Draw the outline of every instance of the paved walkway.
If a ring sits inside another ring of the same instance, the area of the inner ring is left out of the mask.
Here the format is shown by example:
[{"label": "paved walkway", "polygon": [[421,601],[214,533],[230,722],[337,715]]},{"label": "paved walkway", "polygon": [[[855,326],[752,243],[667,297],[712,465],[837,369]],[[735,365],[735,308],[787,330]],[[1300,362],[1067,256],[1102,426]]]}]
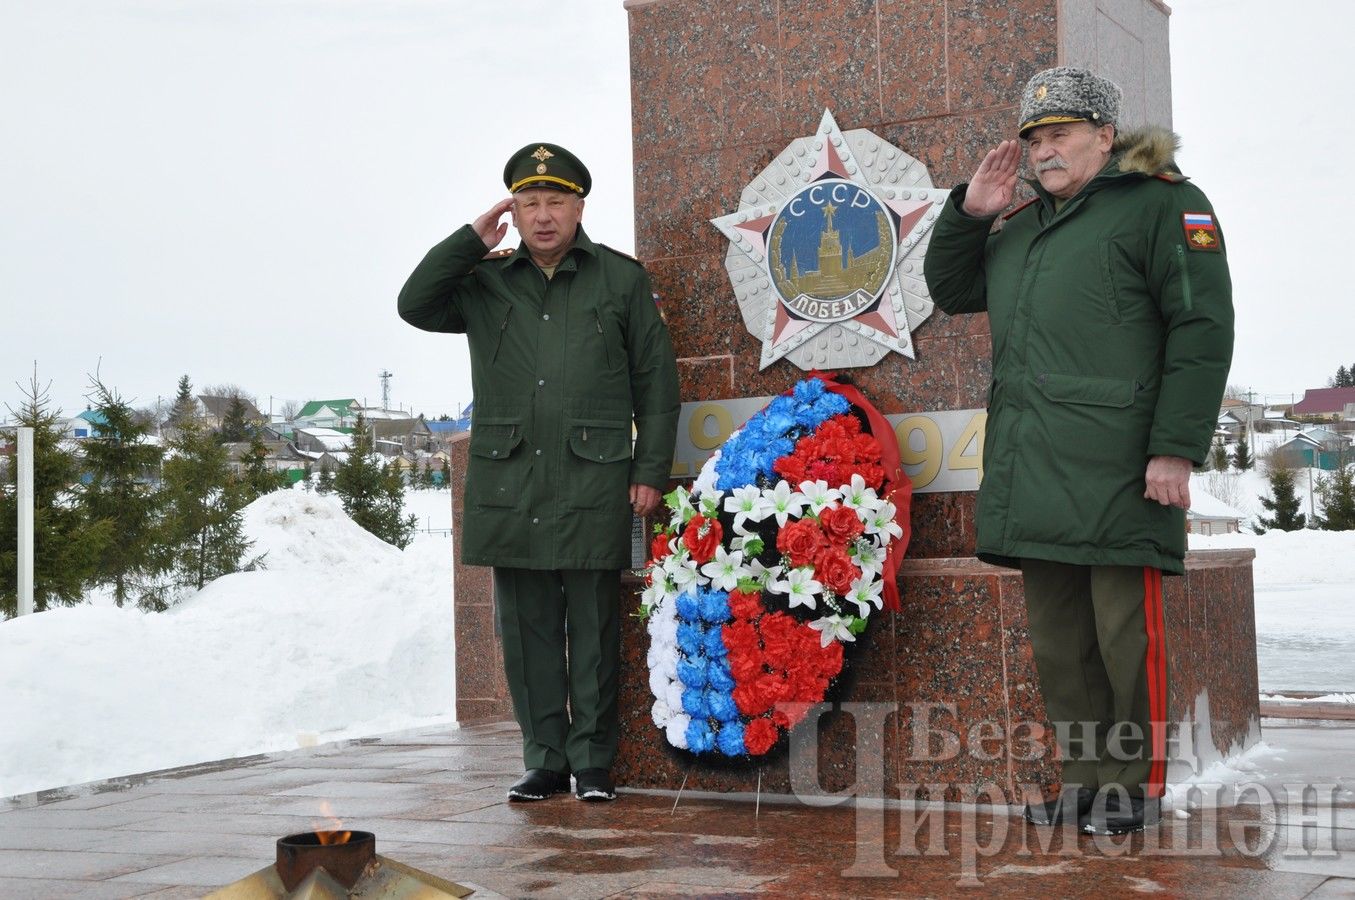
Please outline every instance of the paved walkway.
[{"label": "paved walkway", "polygon": [[[1034,829],[1000,811],[955,808],[932,816],[895,806],[811,808],[789,798],[762,798],[762,802],[682,795],[626,794],[615,804],[583,804],[566,795],[539,804],[506,804],[503,791],[519,772],[518,737],[515,727],[499,725],[417,731],[309,750],[239,759],[0,800],[0,898],[194,898],[271,864],[276,837],[313,829],[326,799],[347,826],[376,833],[378,853],[478,889],[476,896],[645,897],[705,895],[950,896],[969,890],[985,896],[1121,896],[1139,892],[1168,896],[1296,898],[1355,897],[1355,727],[1350,723],[1298,723],[1269,720],[1264,731],[1266,743],[1285,752],[1262,763],[1257,786],[1219,809],[1204,807],[1133,839],[1096,839]],[[1318,785],[1303,809],[1287,801],[1307,784]]]}]

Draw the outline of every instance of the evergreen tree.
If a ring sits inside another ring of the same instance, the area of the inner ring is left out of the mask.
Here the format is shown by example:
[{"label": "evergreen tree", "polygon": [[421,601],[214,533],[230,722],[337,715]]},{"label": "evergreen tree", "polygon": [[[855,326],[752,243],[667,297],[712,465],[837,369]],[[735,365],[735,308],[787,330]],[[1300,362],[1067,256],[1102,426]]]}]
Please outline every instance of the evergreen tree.
[{"label": "evergreen tree", "polygon": [[320,470],[316,491],[323,495],[329,494],[334,488],[335,477],[333,473],[330,469],[327,461],[322,460]]},{"label": "evergreen tree", "polygon": [[247,408],[242,397],[236,394],[231,396],[218,433],[218,440],[223,443],[243,442],[250,439],[251,430],[247,421]]},{"label": "evergreen tree", "polygon": [[1263,507],[1271,513],[1270,517],[1258,516],[1258,533],[1263,533],[1267,530],[1293,531],[1303,529],[1307,522],[1306,514],[1300,512],[1300,500],[1295,491],[1295,471],[1285,466],[1274,465],[1269,472],[1268,479],[1270,484],[1272,497],[1268,498],[1263,496],[1259,498]]},{"label": "evergreen tree", "polygon": [[1355,469],[1344,464],[1344,458],[1336,470],[1320,479],[1318,489],[1323,501],[1323,513],[1317,517],[1317,524],[1321,529],[1336,531],[1355,530]]},{"label": "evergreen tree", "polygon": [[188,375],[184,373],[179,380],[177,392],[168,419],[168,424],[175,426],[195,418],[197,414],[197,402],[192,393],[192,386]]},{"label": "evergreen tree", "polygon": [[1334,382],[1334,387],[1347,387],[1351,386],[1351,372],[1343,365],[1338,367]]},{"label": "evergreen tree", "polygon": [[[51,409],[47,391],[34,377],[19,409],[10,411],[19,426],[33,427],[33,610],[43,611],[55,606],[69,606],[81,602],[103,548],[114,538],[112,522],[87,520],[78,506],[80,465],[74,453],[63,446],[59,412]],[[11,460],[0,488],[0,611],[7,617],[17,614],[18,538],[17,456]]]},{"label": "evergreen tree", "polygon": [[1233,463],[1239,472],[1250,470],[1254,464],[1249,445],[1247,432],[1244,427],[1240,432],[1233,454]]},{"label": "evergreen tree", "polygon": [[403,516],[404,482],[396,466],[383,467],[375,451],[363,417],[359,414],[353,435],[354,443],[344,463],[339,467],[334,479],[334,490],[340,495],[345,511],[359,525],[383,540],[402,549],[411,542],[417,522],[416,516]]},{"label": "evergreen tree", "polygon": [[421,483],[424,489],[431,490],[437,488],[437,479],[435,475],[432,458],[430,457],[425,460],[421,475]]},{"label": "evergreen tree", "polygon": [[250,436],[249,445],[243,458],[240,480],[243,493],[242,499],[246,505],[259,497],[280,489],[286,485],[286,475],[267,465],[268,450],[261,437],[257,433]]},{"label": "evergreen tree", "polygon": [[1228,471],[1229,465],[1229,455],[1225,444],[1214,444],[1211,455],[1212,468],[1220,472],[1224,472]]},{"label": "evergreen tree", "polygon": [[149,425],[139,421],[128,403],[94,377],[90,397],[105,420],[96,436],[84,441],[86,468],[89,480],[80,498],[87,520],[111,522],[117,539],[107,542],[98,558],[95,582],[113,586],[115,603],[120,607],[133,595],[140,604],[142,592],[156,575],[160,517],[160,494],[154,487],[162,457],[161,447],[148,441]]},{"label": "evergreen tree", "polygon": [[314,487],[312,483],[313,465],[308,459],[304,464],[303,469],[303,476],[302,480],[303,488],[306,492],[312,491]]},{"label": "evergreen tree", "polygon": [[[243,506],[240,486],[231,476],[227,451],[211,434],[190,422],[172,443],[175,454],[164,463],[163,482],[166,506],[166,526],[162,549],[165,554],[164,567],[171,574],[171,586],[202,588],[207,582],[240,569],[242,559],[251,544],[244,536],[241,510]],[[163,596],[156,599],[158,609],[167,605]]]},{"label": "evergreen tree", "polygon": [[442,461],[441,470],[442,476],[441,487],[446,488],[451,488],[451,476],[450,463],[448,458],[444,457]]}]

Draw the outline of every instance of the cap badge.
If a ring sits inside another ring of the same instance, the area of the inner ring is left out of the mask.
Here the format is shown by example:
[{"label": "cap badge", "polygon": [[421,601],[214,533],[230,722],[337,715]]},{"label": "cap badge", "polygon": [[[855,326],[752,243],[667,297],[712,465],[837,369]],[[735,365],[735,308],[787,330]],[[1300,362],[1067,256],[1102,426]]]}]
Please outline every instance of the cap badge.
[{"label": "cap badge", "polygon": [[[537,159],[543,164],[545,160],[554,157],[554,154],[549,151],[545,146],[541,146],[530,156]],[[538,173],[542,173],[544,169],[538,167]]]},{"label": "cap badge", "polygon": [[538,175],[542,175],[546,174],[547,170],[547,166],[543,163],[539,163],[536,167],[536,172]]},{"label": "cap badge", "polygon": [[1038,101],[1042,100],[1048,95],[1048,85],[1041,84],[1036,89],[1034,93],[1034,99]]}]

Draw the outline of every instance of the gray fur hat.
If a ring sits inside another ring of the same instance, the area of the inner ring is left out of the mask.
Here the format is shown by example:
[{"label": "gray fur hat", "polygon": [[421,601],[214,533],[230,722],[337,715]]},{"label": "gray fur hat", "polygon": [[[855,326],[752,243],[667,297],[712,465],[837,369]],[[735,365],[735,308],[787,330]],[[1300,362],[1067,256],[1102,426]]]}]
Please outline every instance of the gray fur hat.
[{"label": "gray fur hat", "polygon": [[1096,125],[1114,124],[1118,121],[1122,92],[1116,84],[1085,69],[1066,66],[1060,66],[1039,72],[1027,84],[1022,94],[1020,114],[1019,136],[1024,138],[1031,129],[1043,125],[1063,122],[1088,121]]}]

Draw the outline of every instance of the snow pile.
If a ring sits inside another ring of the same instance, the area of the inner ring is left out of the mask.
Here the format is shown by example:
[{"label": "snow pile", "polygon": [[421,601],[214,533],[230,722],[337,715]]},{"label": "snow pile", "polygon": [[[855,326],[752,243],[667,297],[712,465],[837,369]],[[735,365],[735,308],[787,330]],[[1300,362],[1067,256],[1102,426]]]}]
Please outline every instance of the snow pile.
[{"label": "snow pile", "polygon": [[0,623],[0,797],[131,773],[454,721],[451,542],[445,537],[424,536],[403,552],[375,538],[348,519],[337,499],[297,490],[267,494],[245,510],[246,531],[267,569],[223,577],[164,614],[91,606],[54,610]]}]

